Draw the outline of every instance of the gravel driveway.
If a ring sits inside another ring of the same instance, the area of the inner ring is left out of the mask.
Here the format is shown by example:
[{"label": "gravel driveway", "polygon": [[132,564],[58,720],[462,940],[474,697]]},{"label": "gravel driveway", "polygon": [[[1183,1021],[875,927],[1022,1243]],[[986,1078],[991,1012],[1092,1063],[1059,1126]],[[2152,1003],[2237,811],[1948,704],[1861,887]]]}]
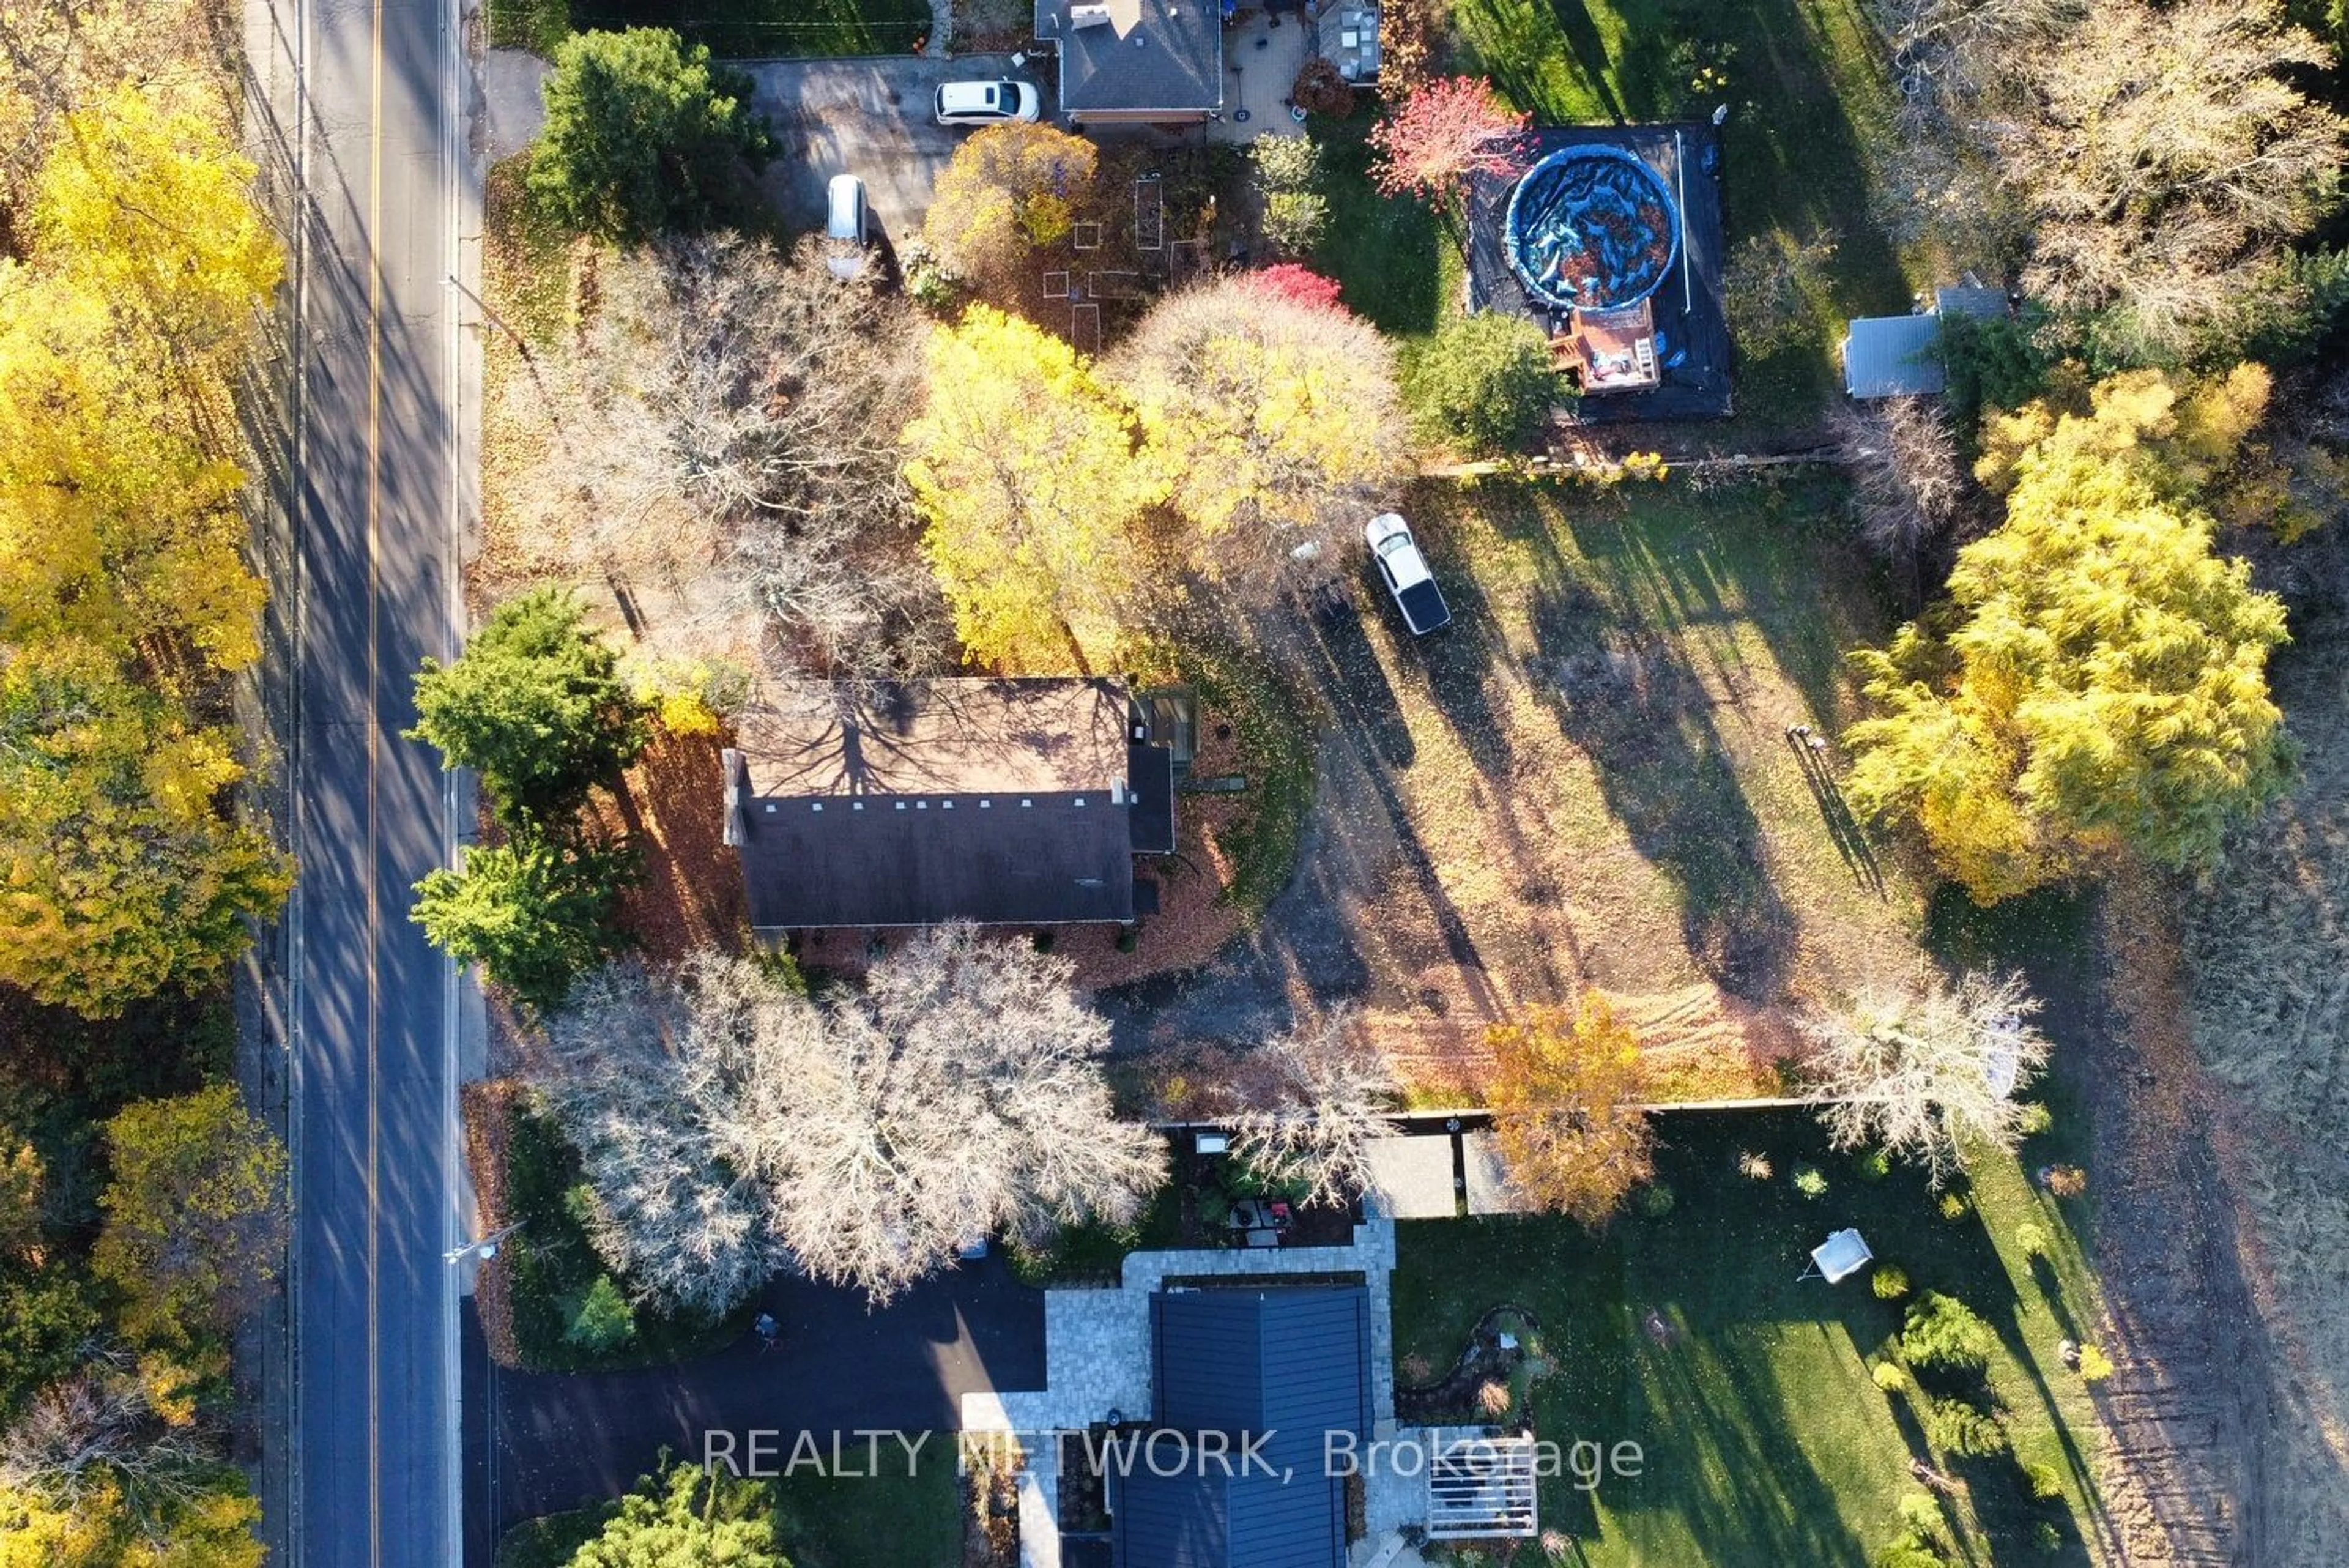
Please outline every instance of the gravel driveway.
[{"label": "gravel driveway", "polygon": [[761,62],[744,67],[756,83],[753,106],[769,119],[778,141],[778,155],[763,175],[767,192],[793,230],[819,229],[824,218],[826,184],[834,173],[856,173],[866,182],[869,210],[882,237],[894,246],[916,234],[935,182],[967,130],[938,126],[929,119],[934,88],[948,79],[1020,78],[1005,55],[972,55],[943,59],[910,57]]}]

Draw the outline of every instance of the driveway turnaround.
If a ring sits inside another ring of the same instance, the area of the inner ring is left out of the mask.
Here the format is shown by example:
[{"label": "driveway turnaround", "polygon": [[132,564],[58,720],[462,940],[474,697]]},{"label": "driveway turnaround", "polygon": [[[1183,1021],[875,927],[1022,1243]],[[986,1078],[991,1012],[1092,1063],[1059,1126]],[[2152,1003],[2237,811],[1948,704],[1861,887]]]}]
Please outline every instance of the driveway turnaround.
[{"label": "driveway turnaround", "polygon": [[[916,234],[936,178],[968,130],[937,126],[930,117],[933,91],[943,80],[1030,79],[1004,56],[973,55],[943,59],[910,56],[755,63],[745,67],[755,81],[754,108],[767,118],[775,133],[779,154],[764,174],[768,192],[794,233],[820,230],[824,216],[826,182],[838,173],[855,173],[866,182],[869,210],[884,238],[897,245]],[[1049,119],[1054,107],[1047,90],[1044,106]]]},{"label": "driveway turnaround", "polygon": [[861,1429],[950,1432],[957,1428],[963,1394],[1041,1389],[1046,1374],[1043,1293],[1019,1284],[998,1254],[916,1286],[886,1309],[869,1313],[862,1293],[786,1278],[770,1286],[763,1305],[782,1325],[775,1345],[763,1348],[754,1334],[711,1356],[689,1364],[616,1374],[550,1375],[492,1369],[487,1389],[495,1438],[492,1488],[499,1532],[524,1520],[621,1494],[667,1446],[681,1459],[700,1462],[707,1432],[732,1433],[745,1453],[750,1431],[763,1432],[779,1466],[802,1431],[812,1432],[827,1455],[834,1431],[856,1453],[864,1449],[846,1436]]}]

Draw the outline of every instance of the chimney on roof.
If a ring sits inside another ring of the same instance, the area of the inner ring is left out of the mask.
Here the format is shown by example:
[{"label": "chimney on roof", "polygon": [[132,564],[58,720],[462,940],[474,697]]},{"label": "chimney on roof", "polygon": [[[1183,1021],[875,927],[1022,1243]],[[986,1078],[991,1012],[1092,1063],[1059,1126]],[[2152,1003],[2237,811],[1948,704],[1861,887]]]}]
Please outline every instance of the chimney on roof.
[{"label": "chimney on roof", "polygon": [[1072,5],[1068,15],[1071,30],[1110,25],[1112,18],[1110,7],[1105,4],[1092,3]]},{"label": "chimney on roof", "polygon": [[747,836],[746,819],[743,808],[743,798],[747,784],[747,774],[740,751],[729,747],[722,752],[722,766],[726,780],[724,796],[725,808],[723,841],[729,846],[738,846],[745,842]]}]

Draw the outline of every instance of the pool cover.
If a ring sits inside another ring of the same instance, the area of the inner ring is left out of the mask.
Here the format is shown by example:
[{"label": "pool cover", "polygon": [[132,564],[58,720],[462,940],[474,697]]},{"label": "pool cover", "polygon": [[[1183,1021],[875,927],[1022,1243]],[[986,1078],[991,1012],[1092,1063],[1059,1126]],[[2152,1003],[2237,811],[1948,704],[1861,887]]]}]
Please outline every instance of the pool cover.
[{"label": "pool cover", "polygon": [[[1670,199],[1678,251],[1647,295],[1661,382],[1646,391],[1616,391],[1582,400],[1578,423],[1612,423],[1725,417],[1733,411],[1730,344],[1721,301],[1723,159],[1718,128],[1698,122],[1623,126],[1541,127],[1528,133],[1535,158],[1544,163],[1561,152],[1607,151],[1640,164]],[[1468,202],[1468,289],[1470,308],[1521,316],[1552,335],[1571,330],[1572,308],[1532,289],[1507,254],[1507,213],[1525,182],[1508,175],[1477,175],[1471,178]]]},{"label": "pool cover", "polygon": [[1509,201],[1505,225],[1506,252],[1511,266],[1533,296],[1558,307],[1599,310],[1630,306],[1648,296],[1671,273],[1680,249],[1680,214],[1660,179],[1642,161],[1613,147],[1580,146],[1558,150],[1541,160],[1521,179]]}]

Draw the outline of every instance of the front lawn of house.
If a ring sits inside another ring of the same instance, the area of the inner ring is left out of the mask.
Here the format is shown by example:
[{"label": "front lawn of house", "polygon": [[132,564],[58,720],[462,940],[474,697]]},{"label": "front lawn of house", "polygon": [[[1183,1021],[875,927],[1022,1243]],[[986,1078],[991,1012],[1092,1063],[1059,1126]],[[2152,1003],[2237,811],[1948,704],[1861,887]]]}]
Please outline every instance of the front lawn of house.
[{"label": "front lawn of house", "polygon": [[[1659,1178],[1674,1197],[1667,1214],[1622,1218],[1602,1237],[1551,1217],[1410,1222],[1402,1225],[1393,1293],[1399,1376],[1405,1384],[1432,1382],[1448,1370],[1479,1316],[1501,1303],[1530,1309],[1556,1375],[1534,1384],[1530,1405],[1539,1437],[1641,1445],[1642,1473],[1579,1490],[1571,1474],[1542,1482],[1541,1523],[1574,1535],[1573,1563],[1599,1568],[1702,1563],[1713,1568],[1863,1568],[1896,1533],[1901,1498],[1924,1491],[1909,1469],[1913,1456],[1958,1479],[1961,1490],[1940,1502],[1945,1530],[1967,1544],[1965,1561],[2100,1563],[2095,1417],[2083,1381],[2056,1355],[2062,1337],[2093,1338],[2096,1304],[2079,1247],[2080,1204],[2057,1205],[2025,1172],[2085,1144],[2059,1085],[2057,1127],[2014,1157],[1978,1158],[1963,1214],[1947,1220],[1918,1175],[1901,1168],[1870,1182],[1851,1157],[1830,1154],[1816,1124],[1805,1113],[1681,1112],[1660,1118]],[[1877,1300],[1865,1273],[1831,1287],[1802,1273],[1809,1249],[1843,1226],[1860,1228],[1879,1260],[1905,1269],[1913,1293],[1935,1289],[1973,1306],[1998,1334],[1986,1384],[2013,1443],[2013,1458],[1961,1459],[1926,1440],[1916,1388],[1889,1397],[1871,1378],[1899,1329],[1904,1303]],[[2027,1259],[2019,1238],[2027,1223],[2046,1234],[2048,1262]],[[1793,1178],[1813,1166],[1829,1184],[1821,1197],[1804,1198]],[[1740,1174],[1740,1156],[1766,1158],[1767,1179]],[[2031,1478],[2058,1495],[2034,1500]]]}]

